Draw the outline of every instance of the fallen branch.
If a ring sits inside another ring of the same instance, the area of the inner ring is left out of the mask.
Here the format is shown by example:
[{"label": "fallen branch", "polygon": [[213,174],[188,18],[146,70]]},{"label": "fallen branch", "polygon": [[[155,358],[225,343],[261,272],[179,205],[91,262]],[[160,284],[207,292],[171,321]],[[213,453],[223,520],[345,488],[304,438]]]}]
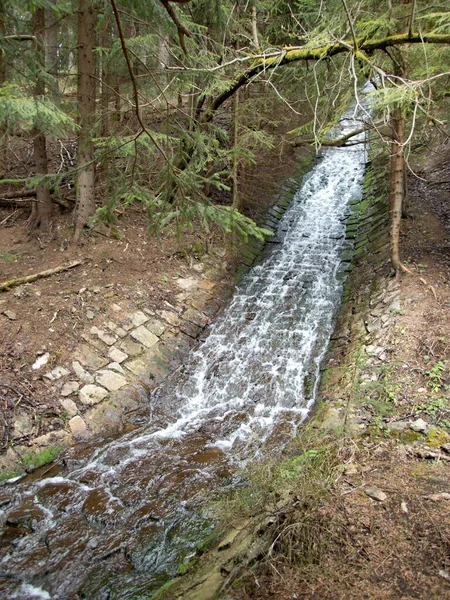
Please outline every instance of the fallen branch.
[{"label": "fallen branch", "polygon": [[[28,190],[30,191],[18,192],[14,192],[3,194],[0,198],[0,206],[5,205],[17,207],[21,207],[28,206],[30,202],[39,202],[36,198],[36,190]],[[55,196],[51,198],[52,202],[61,206],[67,209],[70,209],[70,204],[66,201],[59,198]]]},{"label": "fallen branch", "polygon": [[55,274],[69,270],[82,264],[84,262],[80,260],[81,261],[75,261],[67,265],[63,265],[37,273],[31,275],[9,280],[6,281],[0,284],[0,291],[7,291],[11,289],[20,285],[33,282],[39,279],[48,277]]}]

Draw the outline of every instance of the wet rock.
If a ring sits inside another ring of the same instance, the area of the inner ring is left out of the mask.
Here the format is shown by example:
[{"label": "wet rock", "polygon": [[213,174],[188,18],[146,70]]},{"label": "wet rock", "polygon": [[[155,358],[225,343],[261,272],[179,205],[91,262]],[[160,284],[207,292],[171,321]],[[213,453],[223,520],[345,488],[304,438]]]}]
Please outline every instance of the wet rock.
[{"label": "wet rock", "polygon": [[124,376],[110,369],[104,369],[106,370],[99,371],[96,375],[96,382],[111,392],[116,391],[125,386],[128,382]]},{"label": "wet rock", "polygon": [[387,496],[383,491],[376,487],[368,487],[364,488],[364,493],[371,498],[380,502],[384,502],[387,498]]},{"label": "wet rock", "polygon": [[2,312],[9,320],[13,321],[17,320],[17,316],[15,312],[10,310],[6,310]]},{"label": "wet rock", "polygon": [[94,377],[87,371],[86,371],[78,361],[74,361],[72,364],[72,368],[75,373],[79,379],[83,382],[87,384],[94,383]]},{"label": "wet rock", "polygon": [[51,381],[55,381],[60,379],[61,378],[70,374],[69,370],[64,367],[60,366],[57,366],[51,371],[45,374],[44,375],[45,378]]},{"label": "wet rock", "polygon": [[112,347],[109,352],[108,355],[114,363],[121,363],[125,361],[128,357],[128,354],[127,354],[116,347]]},{"label": "wet rock", "polygon": [[38,370],[47,363],[51,355],[47,352],[38,357],[34,364],[32,365],[32,369],[34,370]]},{"label": "wet rock", "polygon": [[413,431],[426,434],[428,430],[428,424],[422,419],[420,418],[415,421],[411,423],[410,424],[409,426]]},{"label": "wet rock", "polygon": [[207,316],[193,308],[188,308],[183,315],[183,319],[191,322],[200,327],[205,327],[210,323],[210,319]]},{"label": "wet rock", "polygon": [[103,368],[109,361],[98,355],[91,347],[86,344],[84,344],[75,350],[74,355],[75,360],[85,366],[93,370],[97,370]]},{"label": "wet rock", "polygon": [[64,398],[59,400],[64,410],[69,417],[72,417],[78,413],[78,408],[75,402],[72,400],[68,398]]},{"label": "wet rock", "polygon": [[104,343],[109,346],[113,345],[117,340],[117,336],[109,334],[103,330],[100,329],[95,326],[91,328],[90,332],[91,334],[96,336]]},{"label": "wet rock", "polygon": [[149,318],[144,312],[140,311],[137,311],[133,313],[128,315],[127,316],[129,320],[134,326],[134,327],[138,327],[146,323],[149,319]]},{"label": "wet rock", "polygon": [[181,332],[194,339],[196,339],[203,328],[189,321],[183,321],[180,327]]},{"label": "wet rock", "polygon": [[60,392],[63,397],[69,396],[73,393],[74,393],[79,390],[80,384],[76,381],[67,381],[63,386]]},{"label": "wet rock", "polygon": [[94,405],[102,401],[108,395],[108,391],[102,387],[97,385],[87,384],[80,390],[79,395],[80,400],[83,404],[90,405]]},{"label": "wet rock", "polygon": [[81,438],[86,437],[88,433],[86,424],[84,420],[78,415],[69,420],[69,427],[73,436],[76,438]]},{"label": "wet rock", "polygon": [[145,347],[150,348],[158,342],[158,337],[154,334],[149,331],[146,327],[142,325],[131,332],[131,337],[145,346]]},{"label": "wet rock", "polygon": [[89,493],[82,507],[82,511],[88,518],[95,519],[102,521],[110,521],[114,519],[116,514],[121,511],[122,507],[118,500],[110,497],[106,491],[102,489],[95,489]]},{"label": "wet rock", "polygon": [[15,527],[24,527],[33,531],[35,528],[37,522],[45,518],[45,514],[43,510],[36,506],[32,500],[27,500],[20,506],[9,513],[6,518],[6,524]]}]

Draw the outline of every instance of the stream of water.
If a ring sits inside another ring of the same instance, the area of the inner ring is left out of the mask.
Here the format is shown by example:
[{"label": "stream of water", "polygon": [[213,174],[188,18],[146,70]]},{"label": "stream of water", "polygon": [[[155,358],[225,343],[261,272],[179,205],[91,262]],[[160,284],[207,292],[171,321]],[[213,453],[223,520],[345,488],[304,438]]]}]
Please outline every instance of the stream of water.
[{"label": "stream of water", "polygon": [[[349,202],[360,196],[366,155],[363,144],[354,147],[327,150],[303,181],[279,227],[276,245],[243,279],[232,300],[212,328],[205,342],[194,352],[183,370],[167,381],[151,398],[152,417],[147,425],[94,451],[90,456],[74,458],[59,473],[4,488],[0,495],[0,505],[5,502],[1,519],[0,598],[69,600],[86,598],[92,600],[148,598],[156,587],[175,571],[179,558],[193,551],[206,526],[198,511],[202,500],[231,484],[240,467],[268,452],[278,451],[293,437],[315,401],[321,362],[327,349],[342,291],[341,258],[346,246],[345,233]],[[341,133],[356,128],[351,116],[340,125]]]}]

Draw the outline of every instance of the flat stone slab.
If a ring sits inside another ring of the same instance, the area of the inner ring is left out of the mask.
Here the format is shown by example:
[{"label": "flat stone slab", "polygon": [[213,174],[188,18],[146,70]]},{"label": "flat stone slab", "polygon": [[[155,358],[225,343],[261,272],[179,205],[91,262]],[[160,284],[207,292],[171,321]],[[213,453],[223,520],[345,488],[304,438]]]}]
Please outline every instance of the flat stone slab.
[{"label": "flat stone slab", "polygon": [[80,384],[76,381],[67,381],[63,386],[60,393],[64,397],[68,396],[75,392],[79,390]]},{"label": "flat stone slab", "polygon": [[108,391],[104,388],[97,385],[87,384],[80,390],[79,395],[80,401],[84,404],[89,405],[93,405],[97,404],[103,400],[108,395]]},{"label": "flat stone slab", "polygon": [[110,369],[100,370],[96,375],[96,382],[111,392],[116,391],[123,387],[128,383],[126,378],[122,375]]},{"label": "flat stone slab", "polygon": [[78,412],[78,408],[75,402],[72,400],[68,398],[63,398],[65,399],[60,399],[60,403],[65,411],[69,417],[71,417],[75,416]]},{"label": "flat stone slab", "polygon": [[135,327],[139,327],[141,325],[145,324],[149,319],[149,318],[144,312],[140,311],[135,312],[127,315],[128,318]]},{"label": "flat stone slab", "polygon": [[150,332],[159,337],[163,334],[166,328],[166,325],[165,325],[161,322],[157,320],[152,320],[146,324],[146,327]]},{"label": "flat stone slab", "polygon": [[197,310],[193,308],[188,308],[183,315],[183,319],[191,322],[200,327],[204,327],[210,323],[210,319],[205,315]]},{"label": "flat stone slab", "polygon": [[142,354],[144,351],[144,347],[131,339],[127,338],[120,344],[120,347],[124,352],[133,357]]},{"label": "flat stone slab", "polygon": [[55,381],[60,379],[61,378],[70,374],[70,371],[64,367],[60,366],[58,366],[48,373],[44,374],[45,378],[51,381]]},{"label": "flat stone slab", "polygon": [[101,357],[89,346],[87,344],[83,344],[75,350],[74,355],[74,359],[83,365],[93,370],[97,370],[102,368],[107,365],[109,361],[105,358]]},{"label": "flat stone slab", "polygon": [[89,372],[84,369],[82,365],[78,361],[74,361],[73,363],[72,361],[72,368],[77,377],[83,382],[87,384],[92,383],[94,382],[94,378]]},{"label": "flat stone slab", "polygon": [[128,354],[127,354],[116,347],[112,347],[109,352],[108,355],[114,363],[121,363],[127,359],[128,358]]},{"label": "flat stone slab", "polygon": [[175,312],[163,310],[162,311],[158,311],[158,315],[165,321],[169,324],[173,326],[178,326],[181,322],[178,316]]},{"label": "flat stone slab", "polygon": [[149,331],[146,327],[142,325],[131,332],[131,337],[145,346],[145,347],[150,348],[158,342],[158,337],[153,333]]},{"label": "flat stone slab", "polygon": [[109,334],[103,330],[100,329],[94,326],[93,326],[90,331],[91,335],[95,335],[96,336],[103,342],[107,345],[110,346],[114,344],[117,340],[117,338],[115,335]]},{"label": "flat stone slab", "polygon": [[199,283],[198,279],[193,277],[190,277],[186,278],[181,278],[176,281],[177,285],[183,290],[189,291],[197,288]]}]

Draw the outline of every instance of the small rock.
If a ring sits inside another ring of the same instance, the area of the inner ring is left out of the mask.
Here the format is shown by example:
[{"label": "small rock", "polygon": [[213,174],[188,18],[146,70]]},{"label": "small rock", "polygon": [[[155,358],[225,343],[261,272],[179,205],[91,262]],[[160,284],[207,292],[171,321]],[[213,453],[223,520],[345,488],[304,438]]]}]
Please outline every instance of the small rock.
[{"label": "small rock", "polygon": [[64,410],[67,414],[70,418],[71,417],[75,416],[78,412],[78,408],[75,402],[72,400],[68,398],[64,398],[59,400]]},{"label": "small rock", "polygon": [[407,506],[406,502],[402,501],[400,507],[402,511],[404,514],[408,514],[409,511]]},{"label": "small rock", "polygon": [[61,378],[70,374],[69,370],[64,367],[60,366],[58,366],[48,373],[44,374],[45,378],[51,381],[55,381],[60,379]]},{"label": "small rock", "polygon": [[86,314],[87,318],[91,320],[94,319],[95,315],[93,311],[91,310],[87,310]]},{"label": "small rock", "polygon": [[2,312],[8,319],[12,321],[17,320],[17,316],[15,312],[14,311],[6,310]]},{"label": "small rock", "polygon": [[425,496],[425,498],[430,500],[434,502],[436,502],[444,500],[450,500],[450,493],[444,492],[439,492],[441,493],[437,493]]},{"label": "small rock", "polygon": [[447,454],[450,454],[450,443],[446,443],[441,445],[441,449]]},{"label": "small rock", "polygon": [[61,395],[64,397],[68,396],[77,391],[79,391],[78,390],[80,386],[78,382],[76,381],[67,381],[63,386],[61,391]]},{"label": "small rock", "polygon": [[128,383],[126,379],[121,374],[117,373],[110,369],[106,369],[98,372],[96,376],[96,381],[104,387],[110,391],[116,391],[123,387]]},{"label": "small rock", "polygon": [[357,474],[358,470],[356,465],[354,463],[350,463],[345,466],[344,473],[347,475],[353,475]]},{"label": "small rock", "polygon": [[372,345],[368,345],[365,350],[368,355],[375,356],[379,356],[385,352],[385,348],[384,348],[380,346]]},{"label": "small rock", "polygon": [[378,488],[374,487],[367,487],[363,490],[366,494],[366,495],[375,500],[382,502],[386,500],[387,496],[383,491]]},{"label": "small rock", "polygon": [[110,305],[110,307],[114,312],[118,312],[122,311],[122,307],[119,305],[114,303]]},{"label": "small rock", "polygon": [[71,432],[74,437],[85,437],[87,433],[87,426],[84,420],[78,415],[69,420],[69,425]]},{"label": "small rock", "polygon": [[425,394],[427,390],[425,390],[427,389],[422,387],[418,389],[417,392],[423,394],[424,392]]},{"label": "small rock", "polygon": [[112,347],[109,352],[108,355],[114,363],[121,363],[127,359],[128,358],[128,354],[115,347]]},{"label": "small rock", "polygon": [[149,317],[144,313],[145,312],[139,311],[134,312],[134,313],[127,315],[132,324],[136,327],[138,327],[146,323],[149,319]]},{"label": "small rock", "polygon": [[94,377],[87,371],[86,371],[78,361],[73,361],[72,366],[73,370],[77,376],[80,380],[87,384],[90,384],[94,382]]},{"label": "small rock", "polygon": [[120,348],[126,353],[130,356],[137,356],[143,353],[144,351],[144,347],[140,344],[139,344],[128,338],[127,338],[120,343]]},{"label": "small rock", "polygon": [[411,423],[410,424],[409,426],[413,431],[426,434],[428,430],[428,424],[422,419],[420,418],[415,421]]},{"label": "small rock", "polygon": [[109,369],[123,375],[124,376],[126,376],[126,374],[124,370],[120,364],[116,362],[111,362],[111,363],[107,365],[107,369]]},{"label": "small rock", "polygon": [[152,346],[158,342],[158,337],[154,334],[149,331],[146,327],[142,325],[131,332],[131,337],[142,344],[148,348],[152,347]]},{"label": "small rock", "polygon": [[198,284],[198,280],[196,278],[190,277],[188,278],[181,278],[177,280],[177,285],[182,289],[186,291],[189,291],[194,289],[197,288]]},{"label": "small rock", "polygon": [[97,385],[93,385],[89,384],[84,386],[80,391],[79,394],[80,401],[84,404],[89,405],[93,405],[97,404],[103,400],[108,394],[107,390]]},{"label": "small rock", "polygon": [[33,371],[34,370],[38,370],[39,369],[47,363],[51,355],[47,352],[39,356],[39,357],[32,366]]},{"label": "small rock", "polygon": [[14,296],[18,298],[22,298],[26,297],[30,295],[30,291],[27,285],[25,284],[26,285],[21,285],[17,287],[13,293]]},{"label": "small rock", "polygon": [[175,312],[162,310],[163,311],[158,311],[159,316],[160,316],[168,323],[173,326],[177,326],[180,324],[180,320],[178,316]]},{"label": "small rock", "polygon": [[395,422],[390,422],[386,424],[386,426],[387,430],[392,431],[396,431],[400,432],[404,431],[409,427],[410,423],[406,421],[393,421]]}]

